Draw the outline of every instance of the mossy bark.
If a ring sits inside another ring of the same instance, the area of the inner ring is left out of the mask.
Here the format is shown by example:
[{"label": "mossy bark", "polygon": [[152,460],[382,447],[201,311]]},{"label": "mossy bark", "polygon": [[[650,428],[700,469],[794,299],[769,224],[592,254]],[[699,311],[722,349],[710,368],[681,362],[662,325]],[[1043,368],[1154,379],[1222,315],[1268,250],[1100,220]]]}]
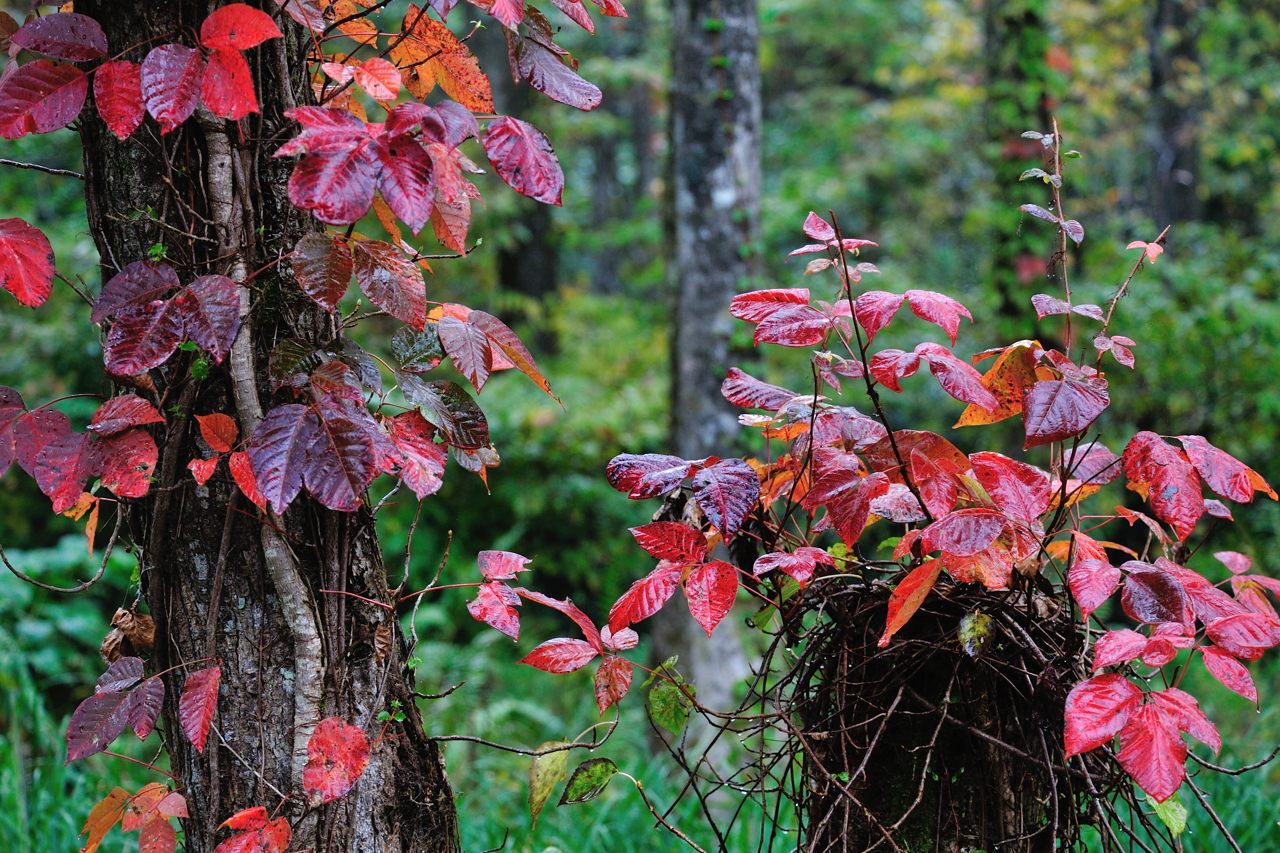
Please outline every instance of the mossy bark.
[{"label": "mossy bark", "polygon": [[[166,135],[149,118],[129,140],[117,141],[91,108],[81,118],[89,230],[99,249],[104,277],[160,248],[184,281],[213,272],[251,280],[240,353],[249,387],[233,388],[230,359],[201,379],[192,375],[192,354],[180,353],[150,375],[148,392],[168,416],[157,437],[162,456],[149,497],[128,507],[128,525],[140,560],[143,593],[158,627],[153,667],[170,673],[162,728],[177,781],[188,802],[184,850],[210,852],[223,837],[217,825],[241,809],[261,804],[292,818],[295,848],[322,851],[457,851],[457,814],[439,747],[423,734],[398,623],[390,610],[319,590],[343,590],[376,600],[389,599],[387,578],[370,513],[334,513],[301,496],[283,517],[263,516],[239,493],[223,467],[206,487],[196,486],[185,467],[200,454],[193,415],[214,412],[232,413],[244,428],[254,422],[245,405],[246,393],[263,409],[283,400],[267,380],[267,357],[274,344],[289,336],[324,342],[339,334],[331,319],[308,304],[280,262],[301,235],[320,226],[288,202],[287,183],[293,162],[271,157],[295,127],[283,112],[311,99],[305,56],[311,37],[280,13],[275,16],[286,35],[247,52],[262,110],[237,125],[200,114]],[[376,744],[368,767],[351,795],[317,810],[306,810],[300,786],[299,733],[332,714],[361,726]],[[151,47],[172,41],[190,44],[212,5],[207,3],[82,0],[75,9],[101,22],[113,52],[139,63]],[[176,723],[176,702],[187,670],[208,665],[212,658],[221,664],[222,680],[213,732],[202,754],[185,742]],[[397,701],[407,719],[384,730],[375,716]],[[299,699],[304,684],[315,687],[314,701]],[[276,3],[253,4],[278,14]]]}]

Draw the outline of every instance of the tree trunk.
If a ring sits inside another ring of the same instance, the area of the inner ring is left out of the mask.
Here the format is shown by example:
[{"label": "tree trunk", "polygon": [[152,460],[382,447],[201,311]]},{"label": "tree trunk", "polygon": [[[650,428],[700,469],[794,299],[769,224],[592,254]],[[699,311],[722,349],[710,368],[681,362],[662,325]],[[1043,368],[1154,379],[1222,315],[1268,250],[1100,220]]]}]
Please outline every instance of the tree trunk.
[{"label": "tree trunk", "polygon": [[[671,101],[672,239],[674,257],[670,269],[676,295],[672,349],[671,452],[686,458],[728,454],[738,431],[736,414],[719,392],[728,365],[732,319],[725,308],[735,293],[759,274],[759,248],[761,108],[756,3],[752,0],[672,0],[673,69]],[[699,700],[717,710],[732,707],[733,690],[748,671],[739,638],[727,620],[709,641],[689,616],[677,608],[665,608],[655,620],[655,649],[659,660],[679,652],[684,670],[697,685]]]},{"label": "tree trunk", "polygon": [[[235,415],[246,437],[275,398],[267,379],[267,355],[282,338],[329,341],[339,334],[333,319],[308,304],[279,261],[303,234],[321,226],[289,203],[286,188],[292,162],[270,156],[293,133],[285,109],[312,100],[305,56],[311,37],[284,16],[276,16],[286,36],[247,52],[262,112],[236,125],[202,113],[165,136],[150,121],[127,141],[117,142],[92,110],[81,119],[89,223],[107,276],[159,246],[184,281],[216,272],[248,283],[241,293],[244,323],[228,361],[197,380],[188,354],[151,373],[162,408],[173,417],[158,438],[162,454],[151,496],[128,507],[128,521],[140,561],[143,591],[157,626],[155,669],[218,659],[223,680],[212,733],[203,754],[193,751],[176,726],[176,703],[185,673],[179,669],[166,676],[165,740],[191,816],[184,824],[186,851],[211,851],[220,839],[216,827],[230,815],[254,805],[279,808],[295,822],[292,848],[325,851],[452,851],[458,848],[456,814],[439,747],[423,733],[398,623],[393,614],[349,596],[321,594],[320,590],[344,590],[381,601],[388,597],[386,576],[370,512],[334,513],[301,496],[283,517],[260,518],[223,472],[201,488],[185,472],[186,461],[201,455],[190,415],[220,411]],[[349,796],[316,810],[306,810],[299,782],[307,738],[319,720],[333,714],[361,727],[376,744],[368,767]],[[75,9],[100,21],[112,46],[135,45],[123,57],[139,62],[151,46],[197,30],[210,8],[204,3],[82,0]],[[406,718],[383,729],[375,717],[395,702]]]},{"label": "tree trunk", "polygon": [[1188,79],[1197,77],[1198,70],[1196,11],[1199,5],[1195,0],[1158,0],[1153,6],[1148,35],[1150,70],[1150,143],[1152,152],[1149,200],[1150,212],[1157,230],[1171,224],[1197,219],[1201,209],[1197,191],[1199,169],[1199,102]]},{"label": "tree trunk", "polygon": [[999,299],[998,314],[1016,328],[1008,330],[1017,337],[1037,336],[1030,325],[1029,298],[1041,288],[1056,236],[1024,220],[1028,218],[1017,210],[1020,203],[1028,201],[1043,203],[1043,185],[1031,182],[1019,184],[1019,175],[1030,166],[1040,166],[1046,150],[1038,140],[1021,138],[1023,131],[1050,132],[1048,46],[1046,0],[987,0],[985,19],[987,94],[987,139],[996,152],[993,166],[990,280]]}]

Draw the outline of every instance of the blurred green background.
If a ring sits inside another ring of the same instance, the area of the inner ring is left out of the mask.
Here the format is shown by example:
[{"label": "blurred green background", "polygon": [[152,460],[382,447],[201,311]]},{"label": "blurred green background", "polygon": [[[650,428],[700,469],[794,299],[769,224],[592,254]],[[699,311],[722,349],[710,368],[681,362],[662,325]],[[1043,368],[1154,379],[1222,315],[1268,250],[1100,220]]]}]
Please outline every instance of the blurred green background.
[{"label": "blurred green background", "polygon": [[[760,0],[765,134],[762,252],[771,286],[802,286],[803,261],[787,259],[807,210],[836,210],[846,231],[881,243],[868,257],[884,271],[873,287],[938,289],[962,300],[978,318],[957,346],[965,354],[1017,338],[1061,336],[1053,321],[1037,327],[1028,297],[1058,288],[1038,274],[1011,279],[997,269],[1015,251],[1047,258],[1054,235],[1034,219],[1020,224],[1016,204],[1045,201],[1045,188],[1015,178],[1034,162],[1005,149],[1004,129],[1038,129],[1050,110],[1081,157],[1067,165],[1065,204],[1089,235],[1073,260],[1075,301],[1105,301],[1135,258],[1123,246],[1155,235],[1176,214],[1166,254],[1140,276],[1112,331],[1135,338],[1138,370],[1110,369],[1113,403],[1103,430],[1113,451],[1137,428],[1204,435],[1276,482],[1280,405],[1280,9],[1268,0],[1208,4],[1098,0],[1014,4],[1036,12],[1030,32],[1000,33],[990,3],[931,0]],[[471,580],[476,550],[513,549],[534,558],[534,585],[551,595],[571,595],[595,616],[649,564],[624,531],[653,512],[611,491],[602,474],[614,453],[663,450],[667,431],[669,287],[664,264],[664,184],[668,32],[664,2],[630,0],[631,22],[604,21],[594,41],[567,32],[564,40],[607,95],[602,109],[585,115],[536,98],[520,108],[554,140],[568,175],[564,209],[538,209],[484,179],[486,203],[473,231],[485,244],[465,261],[437,263],[428,296],[488,310],[518,326],[565,405],[565,413],[519,375],[499,375],[481,397],[503,462],[485,487],[453,466],[440,493],[425,502],[413,550],[412,575],[420,587],[430,578],[453,531],[452,556],[442,582]],[[103,756],[63,767],[65,720],[101,668],[95,651],[114,609],[134,598],[131,558],[121,552],[92,594],[63,601],[0,575],[0,838],[14,851],[72,850],[87,808],[113,785],[148,782],[141,769]],[[565,627],[529,613],[519,648],[469,620],[461,591],[424,603],[418,612],[420,690],[461,689],[424,707],[432,734],[469,734],[526,747],[573,736],[597,720],[587,675],[551,678],[513,664],[526,648]],[[524,800],[527,758],[455,743],[447,751],[469,851],[498,845],[519,851],[671,849],[633,791],[617,780],[601,801],[574,809],[549,809],[531,832]],[[6,296],[0,318],[0,381],[36,402],[75,392],[103,392],[98,345],[82,306],[62,287],[40,312],[20,311]],[[0,479],[0,539],[20,567],[53,582],[82,578],[93,570],[75,525],[49,515],[48,503],[25,477]],[[76,181],[0,168],[0,213],[37,223],[52,239],[62,273],[96,283],[96,261]],[[1199,778],[1246,850],[1279,849],[1276,767],[1240,778]],[[1195,671],[1189,677],[1225,736],[1221,762],[1234,767],[1264,757],[1280,739],[1280,713],[1256,710]],[[678,789],[675,773],[648,744],[640,703],[632,697],[609,753],[662,802]],[[1251,554],[1265,572],[1279,572],[1280,509],[1269,503],[1237,510],[1237,525],[1216,529],[1208,551],[1230,547]],[[927,382],[907,382],[907,394],[888,400],[896,422],[945,431],[960,409]],[[66,133],[8,143],[3,156],[78,169],[77,139]],[[770,380],[803,387],[809,372],[802,357],[752,354],[745,324],[740,348]],[[1151,176],[1162,158],[1192,156],[1180,203],[1160,206]],[[415,506],[398,496],[381,518],[389,564],[400,561]],[[1188,850],[1224,849],[1191,803]],[[1274,660],[1253,666],[1266,709],[1275,702],[1280,668]],[[918,341],[923,325],[903,320],[882,338],[886,347]],[[386,350],[390,330],[374,324],[358,339],[370,349]],[[681,808],[672,819],[707,845],[692,808]],[[95,401],[76,398],[58,406],[76,419],[88,418]],[[1171,5],[1190,13],[1172,30],[1152,25]],[[548,274],[521,267],[532,254],[553,260]],[[746,820],[732,849],[755,849]],[[135,849],[115,834],[102,849]]]}]

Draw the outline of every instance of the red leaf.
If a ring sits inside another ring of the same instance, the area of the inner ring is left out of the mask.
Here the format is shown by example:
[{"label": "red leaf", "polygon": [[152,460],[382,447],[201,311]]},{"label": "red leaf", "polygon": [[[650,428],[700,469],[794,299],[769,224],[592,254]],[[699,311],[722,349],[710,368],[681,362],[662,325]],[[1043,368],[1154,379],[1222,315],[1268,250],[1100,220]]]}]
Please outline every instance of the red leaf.
[{"label": "red leaf", "polygon": [[[1183,625],[1190,625],[1194,617],[1190,600],[1182,584],[1168,573],[1157,569],[1140,569],[1130,572],[1125,579],[1121,596],[1121,603],[1125,613],[1135,621],[1153,625],[1173,622]],[[1144,566],[1140,562],[1125,565]]]},{"label": "red leaf", "polygon": [[1204,665],[1213,677],[1229,689],[1241,696],[1257,704],[1258,700],[1257,688],[1248,670],[1236,658],[1213,646],[1207,646],[1200,649]]},{"label": "red leaf", "polygon": [[1022,405],[1026,438],[1024,449],[1062,440],[1084,432],[1106,409],[1110,401],[1105,384],[1098,380],[1087,382],[1074,379],[1038,380],[1023,399]]},{"label": "red leaf", "polygon": [[698,468],[699,463],[664,454],[621,454],[611,459],[606,471],[606,477],[613,488],[628,495],[633,500],[647,499],[670,492]]},{"label": "red leaf", "polygon": [[512,70],[536,89],[556,101],[584,111],[592,110],[600,104],[602,97],[600,89],[580,76],[553,51],[538,39],[530,38],[514,33],[507,33]]},{"label": "red leaf", "polygon": [[981,375],[972,366],[958,358],[949,350],[937,344],[923,343],[916,347],[916,354],[928,360],[930,371],[946,393],[958,400],[978,406],[988,411],[995,411],[999,406],[999,400],[983,386]]},{"label": "red leaf", "polygon": [[628,590],[618,599],[610,610],[608,623],[610,630],[616,634],[624,628],[648,617],[660,610],[673,595],[680,580],[682,571],[681,567],[660,563],[658,567],[648,575],[634,582]]},{"label": "red leaf", "polygon": [[398,249],[387,242],[372,240],[354,240],[352,244],[355,276],[360,288],[377,307],[404,323],[420,330],[425,327],[426,317],[425,286],[420,269]]},{"label": "red leaf", "polygon": [[313,806],[343,797],[351,790],[367,766],[370,756],[370,745],[363,731],[337,717],[328,717],[318,723],[308,742],[308,761],[303,771],[303,788]]},{"label": "red leaf", "polygon": [[1149,694],[1149,700],[1154,702],[1164,715],[1175,724],[1178,730],[1189,734],[1209,747],[1217,754],[1221,749],[1222,741],[1217,728],[1202,711],[1195,698],[1183,690],[1171,687]]},{"label": "red leaf", "polygon": [[97,471],[97,459],[87,434],[77,433],[67,433],[53,438],[43,445],[36,456],[34,476],[42,492],[51,499],[54,513],[62,513],[73,507],[81,495],[86,480]]},{"label": "red leaf", "polygon": [[1089,751],[1109,742],[1124,726],[1141,701],[1142,692],[1122,675],[1112,673],[1093,677],[1075,686],[1067,697],[1065,708],[1065,745],[1067,758]]},{"label": "red leaf", "polygon": [[731,302],[730,312],[733,317],[755,324],[762,321],[780,309],[802,305],[809,305],[810,293],[807,288],[791,288],[789,289],[771,289],[755,291],[734,296]]},{"label": "red leaf", "polygon": [[468,313],[467,323],[482,331],[488,339],[491,358],[494,362],[494,369],[499,369],[498,363],[503,356],[514,366],[528,377],[544,392],[559,402],[552,392],[548,381],[538,368],[532,356],[516,334],[497,318],[483,311],[473,310]]},{"label": "red leaf", "polygon": [[83,71],[72,65],[40,59],[19,66],[0,82],[0,138],[15,139],[31,133],[47,133],[65,127],[80,113],[88,91],[88,80]]},{"label": "red leaf", "polygon": [[123,692],[94,693],[83,701],[73,713],[66,732],[68,762],[102,752],[123,732],[128,720],[122,710],[130,694]]},{"label": "red leaf", "polygon": [[69,420],[65,414],[50,408],[40,408],[29,412],[22,413],[12,422],[11,431],[16,459],[23,470],[34,478],[36,473],[40,453],[52,441],[70,435],[72,431]]},{"label": "red leaf", "polygon": [[1243,660],[1256,660],[1267,650],[1280,644],[1280,623],[1267,614],[1248,612],[1225,617],[1211,621],[1205,627],[1206,633],[1213,642],[1223,650]]},{"label": "red leaf", "polygon": [[108,333],[104,347],[104,359],[108,372],[118,375],[132,376],[141,374],[164,363],[177,349],[183,338],[183,322],[180,312],[169,302],[156,301],[138,308],[118,318]]},{"label": "red leaf", "polygon": [[889,600],[885,629],[877,643],[878,647],[883,648],[888,645],[893,635],[904,626],[917,611],[936,581],[943,567],[942,561],[933,559],[915,568],[902,579],[894,589]]},{"label": "red leaf", "polygon": [[564,175],[554,151],[545,135],[535,127],[521,120],[509,117],[499,117],[490,123],[481,140],[487,156],[497,173],[506,183],[518,192],[543,203],[561,205],[564,182]]},{"label": "red leaf", "polygon": [[447,459],[446,449],[433,440],[434,429],[418,411],[409,411],[389,420],[389,433],[391,440],[403,457],[399,466],[399,476],[420,500],[438,491],[441,487]]},{"label": "red leaf", "polygon": [[399,70],[394,64],[380,57],[370,57],[354,68],[354,80],[373,99],[379,101],[390,101],[395,99],[401,89],[401,79]]},{"label": "red leaf", "polygon": [[854,317],[867,333],[867,344],[871,343],[878,332],[888,325],[903,303],[905,296],[881,291],[865,291],[858,296],[854,304]]},{"label": "red leaf", "polygon": [[1260,481],[1260,488],[1265,491],[1270,489],[1255,472],[1238,460],[1212,445],[1201,436],[1185,435],[1179,438],[1191,463],[1209,487],[1218,494],[1230,500],[1240,503],[1252,502],[1256,484]]},{"label": "red leaf", "polygon": [[926,551],[940,550],[956,556],[972,556],[988,548],[1005,530],[1007,519],[1003,514],[995,510],[984,508],[968,508],[955,511],[929,525],[923,532],[922,539]]},{"label": "red leaf", "polygon": [[969,455],[976,478],[991,497],[997,507],[1010,516],[1028,524],[1035,522],[1047,511],[1051,497],[1048,475],[1039,469],[994,452],[982,452]]},{"label": "red leaf", "polygon": [[236,121],[260,110],[254,87],[252,72],[243,54],[233,49],[215,49],[210,52],[207,66],[204,71],[201,90],[201,100],[213,115]]},{"label": "red leaf", "polygon": [[162,134],[170,132],[193,114],[200,98],[204,62],[198,50],[175,44],[167,44],[153,49],[142,63],[140,78],[143,102],[149,112],[160,124]]},{"label": "red leaf", "polygon": [[221,275],[206,275],[196,279],[171,299],[182,317],[184,336],[211,354],[219,364],[229,353],[240,327],[240,304],[238,286],[232,279]]},{"label": "red leaf", "polygon": [[197,415],[196,418],[201,436],[209,447],[217,453],[226,453],[231,451],[238,437],[238,428],[234,419],[225,414],[216,413],[207,415]]},{"label": "red leaf", "polygon": [[415,235],[430,221],[436,187],[433,177],[432,161],[417,139],[407,136],[385,135],[373,141],[370,149],[380,168],[379,186],[383,198],[394,214],[406,224]]},{"label": "red leaf", "polygon": [[1232,573],[1237,575],[1248,572],[1251,568],[1252,564],[1252,559],[1248,556],[1235,551],[1219,551],[1214,553],[1214,557],[1226,566]]},{"label": "red leaf", "polygon": [[519,605],[519,598],[511,588],[503,583],[492,581],[481,584],[478,588],[476,598],[467,604],[467,608],[472,617],[492,627],[514,639],[518,639],[520,626],[519,621],[519,614],[514,608]]},{"label": "red leaf", "polygon": [[1132,713],[1120,734],[1120,747],[1117,757],[1121,765],[1143,790],[1158,802],[1163,802],[1175,793],[1185,777],[1185,764],[1187,749],[1174,724],[1155,704],[1145,704]]},{"label": "red leaf", "polygon": [[14,426],[25,413],[25,407],[20,395],[12,389],[0,386],[0,477],[6,472],[15,457],[16,451],[14,440]]},{"label": "red leaf", "polygon": [[917,449],[913,449],[910,454],[910,461],[912,480],[929,512],[934,518],[940,518],[950,512],[955,506],[958,495],[956,480],[952,473],[931,460]]},{"label": "red leaf", "polygon": [[176,832],[169,820],[159,819],[153,819],[144,823],[141,828],[139,842],[139,853],[172,853],[176,850],[177,838]]},{"label": "red leaf", "polygon": [[526,565],[532,560],[517,553],[507,551],[488,550],[479,552],[477,558],[478,567],[485,580],[492,581],[515,579],[518,572],[527,571]]},{"label": "red leaf", "polygon": [[758,323],[753,338],[755,344],[767,343],[789,347],[808,347],[822,343],[835,323],[833,319],[812,306],[807,305],[783,306],[772,312]]},{"label": "red leaf", "polygon": [[283,512],[301,490],[309,446],[317,440],[320,429],[318,419],[309,407],[298,404],[285,404],[272,409],[256,429],[249,442],[248,457],[254,479],[260,492],[277,513]]},{"label": "red leaf", "polygon": [[1172,526],[1180,540],[1186,540],[1205,510],[1199,478],[1184,454],[1165,442],[1155,433],[1143,431],[1136,434],[1127,445],[1122,455],[1123,467],[1131,489],[1139,493],[1148,501],[1158,518]]},{"label": "red leaf", "polygon": [[954,346],[961,318],[973,319],[970,313],[961,303],[950,297],[935,292],[919,290],[907,290],[905,297],[911,310],[919,317],[942,328],[948,335]]},{"label": "red leaf", "polygon": [[684,589],[688,602],[690,612],[709,637],[731,609],[739,587],[736,567],[722,561],[713,561],[696,566],[684,581]]},{"label": "red leaf", "polygon": [[828,503],[828,514],[838,534],[845,543],[851,547],[860,537],[867,524],[872,502],[889,491],[890,479],[883,472],[877,472],[864,477],[854,489],[842,493]]},{"label": "red leaf", "polygon": [[615,656],[605,657],[597,670],[594,681],[594,690],[599,712],[603,715],[607,709],[620,701],[630,691],[633,675],[633,665],[629,660]]},{"label": "red leaf", "polygon": [[705,560],[708,551],[706,539],[702,533],[686,524],[675,522],[654,522],[642,526],[631,528],[630,531],[637,542],[647,553],[661,560],[666,560],[683,565],[697,564]]},{"label": "red leaf", "polygon": [[203,751],[211,726],[212,718],[216,707],[221,675],[220,667],[215,666],[191,673],[185,681],[178,705],[178,714],[181,727],[188,740],[199,753]]},{"label": "red leaf", "polygon": [[477,392],[481,391],[493,368],[492,352],[488,337],[479,329],[466,322],[450,316],[440,318],[438,326],[440,341],[458,371],[470,381]]},{"label": "red leaf", "polygon": [[95,449],[100,468],[102,485],[121,498],[139,498],[147,494],[158,459],[158,449],[153,438],[143,430],[134,429],[101,440]]},{"label": "red leaf", "polygon": [[555,599],[538,592],[524,588],[517,588],[513,591],[519,596],[558,611],[569,617],[583,632],[587,642],[602,653],[605,647],[601,634],[588,616],[569,599]]},{"label": "red leaf", "polygon": [[152,731],[164,701],[164,688],[162,680],[156,676],[143,681],[135,688],[129,692],[128,697],[120,712],[140,740],[145,740]]},{"label": "red leaf", "polygon": [[156,423],[164,423],[163,417],[150,403],[134,394],[125,394],[110,399],[96,411],[87,430],[103,437],[111,436],[131,428]]},{"label": "red leaf", "polygon": [[721,392],[725,399],[734,405],[746,408],[759,408],[775,413],[798,395],[784,388],[763,382],[735,367],[730,368],[721,387]]},{"label": "red leaf", "polygon": [[105,34],[97,21],[85,15],[76,13],[56,13],[27,21],[11,38],[12,44],[20,48],[55,58],[79,63],[107,56],[107,42]]},{"label": "red leaf", "polygon": [[758,501],[760,493],[760,481],[754,469],[744,460],[735,458],[721,461],[705,468],[695,474],[691,484],[695,500],[712,524],[726,537],[732,536],[741,526]]},{"label": "red leaf", "polygon": [[777,569],[792,577],[803,588],[812,576],[818,564],[834,565],[834,558],[824,550],[809,546],[801,546],[792,553],[771,553],[760,556],[753,565],[753,575],[760,576],[772,570]]},{"label": "red leaf", "polygon": [[557,638],[545,642],[534,649],[518,662],[549,673],[562,674],[572,672],[585,666],[598,655],[597,648],[586,641],[566,638]]},{"label": "red leaf", "polygon": [[301,288],[310,298],[330,313],[334,313],[346,292],[353,273],[353,263],[351,250],[344,239],[321,233],[304,235],[296,245],[291,256],[291,263],[294,274]]},{"label": "red leaf", "polygon": [[902,393],[900,380],[913,375],[918,371],[921,361],[920,355],[915,352],[907,352],[893,347],[881,351],[872,356],[868,364],[869,373],[879,383],[897,393]]},{"label": "red leaf", "polygon": [[141,658],[130,656],[123,657],[112,663],[95,684],[95,693],[119,692],[127,690],[142,679],[144,672],[144,663]]},{"label": "red leaf", "polygon": [[243,3],[232,3],[213,10],[203,21],[200,31],[200,43],[210,50],[224,49],[242,51],[256,46],[269,39],[280,38],[282,34],[270,16]]},{"label": "red leaf", "polygon": [[20,219],[0,219],[0,286],[15,296],[20,304],[30,307],[37,307],[43,304],[51,293],[54,270],[54,254],[48,239],[42,232]]},{"label": "red leaf", "polygon": [[[285,853],[291,839],[291,830],[288,817],[282,817],[269,821],[266,810],[262,805],[241,811],[224,822],[222,826],[237,829],[245,829],[250,831],[237,834],[219,844],[213,853]],[[292,4],[299,0],[288,0]]]},{"label": "red leaf", "polygon": [[256,478],[253,472],[248,453],[244,451],[239,451],[231,454],[228,461],[232,477],[243,494],[260,509],[266,510],[267,501],[258,488]]},{"label": "red leaf", "polygon": [[320,400],[314,407],[319,427],[308,448],[303,476],[306,488],[322,505],[335,510],[349,512],[359,507],[364,491],[378,474],[387,449],[395,451],[385,434],[363,406],[344,405],[331,398]]},{"label": "red leaf", "polygon": [[189,461],[187,467],[191,472],[197,484],[203,486],[207,484],[216,471],[220,457],[214,456],[209,458],[199,459],[193,459]]},{"label": "red leaf", "polygon": [[100,115],[110,131],[118,138],[123,140],[131,135],[141,123],[145,114],[141,90],[141,68],[137,64],[122,60],[103,63],[95,70],[93,85],[95,103]]},{"label": "red leaf", "polygon": [[1131,661],[1139,657],[1147,647],[1148,639],[1145,635],[1132,630],[1125,629],[1108,631],[1095,643],[1093,668],[1095,672],[1106,667]]},{"label": "red leaf", "polygon": [[136,310],[164,297],[181,286],[177,273],[167,264],[149,261],[138,261],[129,264],[105,283],[92,311],[91,318],[94,323],[100,323],[129,311]]},{"label": "red leaf", "polygon": [[1075,559],[1068,572],[1068,584],[1072,594],[1085,620],[1113,594],[1120,584],[1122,572],[1105,560],[1091,559]]},{"label": "red leaf", "polygon": [[815,212],[810,210],[802,227],[803,232],[812,239],[825,243],[837,239],[837,235],[833,226]]},{"label": "red leaf", "polygon": [[290,199],[294,205],[311,211],[318,220],[329,224],[344,225],[353,223],[368,211],[373,201],[378,173],[377,164],[368,141],[364,140],[348,149],[327,154],[307,154],[296,166],[290,178],[288,190]]}]

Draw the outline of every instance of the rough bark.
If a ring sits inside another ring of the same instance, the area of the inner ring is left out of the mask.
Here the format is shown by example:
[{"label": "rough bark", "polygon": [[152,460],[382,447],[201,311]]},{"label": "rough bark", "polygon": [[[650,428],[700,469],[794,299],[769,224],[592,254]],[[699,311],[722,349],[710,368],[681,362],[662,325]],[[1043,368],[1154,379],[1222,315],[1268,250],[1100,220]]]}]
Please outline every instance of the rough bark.
[{"label": "rough bark", "polygon": [[[384,566],[370,513],[336,514],[300,497],[283,517],[261,518],[223,473],[201,488],[185,472],[186,461],[200,455],[191,415],[219,411],[233,413],[245,435],[277,399],[267,381],[267,354],[280,339],[330,340],[338,333],[330,318],[306,303],[278,260],[316,223],[289,203],[285,189],[292,163],[270,155],[293,132],[282,112],[311,98],[304,59],[310,37],[284,16],[276,17],[287,36],[248,52],[263,113],[236,125],[200,115],[164,137],[150,120],[128,141],[117,142],[91,110],[81,123],[90,231],[102,255],[104,277],[161,244],[183,281],[211,272],[251,281],[241,294],[245,321],[231,356],[204,380],[194,379],[186,355],[151,373],[161,408],[174,416],[158,436],[161,458],[151,496],[128,507],[128,521],[141,565],[143,593],[157,624],[156,670],[216,658],[222,666],[222,687],[210,742],[200,755],[182,738],[174,721],[184,670],[166,676],[165,739],[192,817],[185,822],[185,850],[202,853],[218,844],[217,825],[238,810],[261,804],[273,811],[288,794],[282,811],[295,821],[293,848],[321,851],[452,851],[458,848],[456,814],[439,747],[423,734],[397,621],[389,611],[347,596],[320,594],[320,589],[345,590],[380,601],[389,597]],[[377,744],[367,770],[350,796],[317,810],[305,810],[299,782],[307,736],[319,719],[335,714],[362,727]],[[112,46],[139,45],[124,56],[140,62],[149,47],[196,31],[210,8],[204,3],[83,0],[76,9],[100,21]],[[376,714],[397,700],[407,719],[381,733]],[[379,633],[394,638],[389,650],[375,639]]]},{"label": "rough bark", "polygon": [[[757,12],[755,0],[672,0],[673,69],[671,98],[672,258],[670,269],[675,291],[672,349],[671,452],[687,458],[728,454],[738,430],[736,415],[718,390],[729,365],[732,320],[726,309],[731,297],[759,274],[760,153],[761,115]],[[682,666],[697,685],[700,700],[712,708],[730,707],[734,689],[748,671],[739,638],[727,620],[709,641],[688,615],[677,608],[665,608],[655,622],[654,646],[659,659],[680,653]]]},{"label": "rough bark", "polygon": [[1202,208],[1198,197],[1200,104],[1199,97],[1189,83],[1198,76],[1197,28],[1197,10],[1200,4],[1191,0],[1158,0],[1152,7],[1148,36],[1150,71],[1150,123],[1149,138],[1152,155],[1148,208],[1158,230],[1166,225],[1197,219]]}]

